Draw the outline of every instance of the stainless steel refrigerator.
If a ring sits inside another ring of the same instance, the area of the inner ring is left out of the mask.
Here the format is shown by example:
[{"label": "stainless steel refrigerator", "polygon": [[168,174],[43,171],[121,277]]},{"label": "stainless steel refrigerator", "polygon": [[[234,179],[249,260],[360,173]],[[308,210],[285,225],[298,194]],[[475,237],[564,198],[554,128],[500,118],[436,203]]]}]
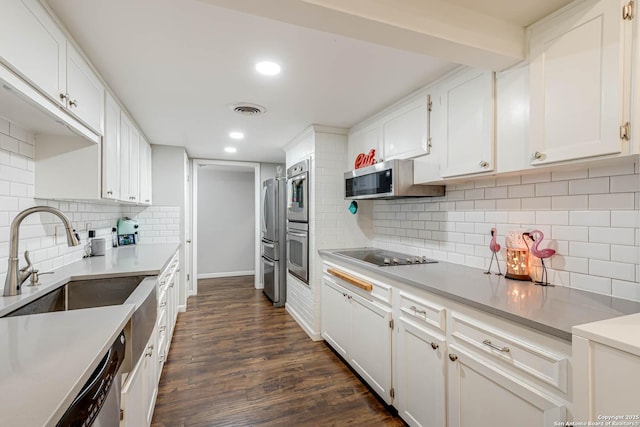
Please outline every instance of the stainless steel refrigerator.
[{"label": "stainless steel refrigerator", "polygon": [[286,178],[271,178],[263,182],[262,189],[262,212],[261,267],[262,281],[264,285],[264,293],[275,306],[281,307],[285,305],[286,299],[286,184]]}]

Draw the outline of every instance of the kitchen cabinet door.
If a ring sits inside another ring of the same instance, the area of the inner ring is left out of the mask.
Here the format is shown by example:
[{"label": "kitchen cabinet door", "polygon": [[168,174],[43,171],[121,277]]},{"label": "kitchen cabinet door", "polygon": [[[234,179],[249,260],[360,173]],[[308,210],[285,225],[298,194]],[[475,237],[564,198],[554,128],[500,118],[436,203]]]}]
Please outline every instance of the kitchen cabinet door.
[{"label": "kitchen cabinet door", "polygon": [[384,159],[389,160],[398,158],[402,159],[406,159],[428,154],[430,149],[428,130],[430,113],[429,108],[430,95],[422,95],[406,105],[400,107],[395,110],[383,118],[381,122]]},{"label": "kitchen cabinet door", "polygon": [[348,299],[351,310],[352,323],[350,344],[348,350],[348,359],[353,368],[360,374],[374,391],[388,404],[392,404],[391,387],[391,340],[392,334],[391,323],[391,309],[361,297],[356,294],[349,294]]},{"label": "kitchen cabinet door", "polygon": [[64,99],[60,97],[66,93],[66,55],[67,41],[64,35],[37,0],[1,0],[0,5],[0,60],[53,99],[62,106]]},{"label": "kitchen cabinet door", "polygon": [[107,199],[120,200],[120,124],[121,109],[113,97],[107,93],[105,105],[105,130],[103,139],[102,160],[103,164],[102,189],[102,197]]},{"label": "kitchen cabinet door", "polygon": [[68,110],[98,133],[99,135],[103,135],[104,121],[104,97],[105,90],[103,85],[87,63],[70,43],[67,43],[67,96],[66,101]]},{"label": "kitchen cabinet door", "polygon": [[621,153],[623,149],[620,126],[628,121],[626,70],[630,65],[629,56],[631,21],[623,19],[622,8],[626,2],[621,0],[591,0],[577,3],[573,7],[547,21],[530,29],[531,159],[532,165]]},{"label": "kitchen cabinet door", "polygon": [[152,165],[151,152],[151,146],[142,135],[140,138],[139,152],[140,162],[139,181],[140,191],[140,202],[147,205],[151,204],[152,183],[151,170]]},{"label": "kitchen cabinet door", "polygon": [[136,164],[132,162],[131,155],[131,140],[133,124],[123,111],[121,112],[120,119],[120,199],[124,201],[131,201],[131,169]]},{"label": "kitchen cabinet door", "polygon": [[[441,118],[443,154],[441,160],[441,171],[442,177],[448,177],[489,172],[494,169],[494,73],[475,69],[465,69],[442,82],[438,87],[440,106],[442,110]],[[441,143],[434,140],[433,144]]]},{"label": "kitchen cabinet door", "polygon": [[323,277],[323,282],[321,300],[322,330],[322,336],[334,349],[343,358],[347,359],[347,349],[350,344],[351,324],[351,310],[346,289],[336,284],[330,279]]},{"label": "kitchen cabinet door", "polygon": [[126,427],[130,427],[149,426],[152,418],[157,392],[157,352],[156,347],[157,327],[155,327],[144,351],[135,367],[128,375],[122,389],[121,396],[121,407],[123,412],[121,426]]},{"label": "kitchen cabinet door", "polygon": [[405,318],[400,317],[398,327],[396,360],[397,374],[396,406],[401,417],[411,426],[432,427],[444,427],[446,420],[446,404],[445,400],[446,392],[446,345],[444,339]]},{"label": "kitchen cabinet door", "polygon": [[370,150],[372,149],[376,150],[375,155],[376,162],[379,160],[384,158],[380,132],[380,124],[377,122],[360,129],[359,129],[349,134],[348,139],[347,162],[346,170],[351,170],[355,168],[355,161],[359,154],[369,154]]},{"label": "kitchen cabinet door", "polygon": [[129,151],[131,165],[131,169],[129,172],[129,200],[136,203],[140,201],[140,136],[139,132],[135,126],[131,126],[131,137]]},{"label": "kitchen cabinet door", "polygon": [[447,394],[448,416],[448,427],[470,427],[483,426],[508,427],[517,426],[528,427],[553,426],[555,422],[565,422],[567,409],[560,403],[545,395],[523,382],[506,374],[483,359],[452,344],[448,349],[448,387]]}]

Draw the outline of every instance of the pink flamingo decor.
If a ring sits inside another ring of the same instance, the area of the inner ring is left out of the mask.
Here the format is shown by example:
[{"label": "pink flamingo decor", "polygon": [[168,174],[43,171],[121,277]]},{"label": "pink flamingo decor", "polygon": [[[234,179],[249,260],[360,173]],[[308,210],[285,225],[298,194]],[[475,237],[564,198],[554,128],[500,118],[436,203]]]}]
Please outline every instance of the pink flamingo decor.
[{"label": "pink flamingo decor", "polygon": [[544,238],[543,232],[539,230],[533,230],[528,233],[524,233],[523,236],[527,235],[532,239],[533,243],[530,250],[531,254],[540,259],[543,269],[542,276],[540,281],[536,281],[535,283],[544,286],[549,285],[547,272],[546,267],[544,263],[544,259],[552,256],[557,252],[553,249],[548,248],[544,249],[539,249],[539,246]]},{"label": "pink flamingo decor", "polygon": [[498,259],[496,254],[500,251],[501,245],[497,243],[496,238],[497,240],[497,233],[496,228],[491,228],[491,235],[492,237],[489,246],[489,248],[492,253],[492,255],[489,267],[485,274],[491,274],[491,268],[494,258],[495,258],[497,265],[499,273],[493,273],[499,276],[502,276]]}]

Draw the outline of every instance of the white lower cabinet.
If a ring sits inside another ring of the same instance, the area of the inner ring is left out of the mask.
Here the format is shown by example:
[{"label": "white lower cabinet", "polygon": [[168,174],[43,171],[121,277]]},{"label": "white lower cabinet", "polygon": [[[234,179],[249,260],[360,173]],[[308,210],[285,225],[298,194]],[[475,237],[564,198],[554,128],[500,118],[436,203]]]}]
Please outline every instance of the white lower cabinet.
[{"label": "white lower cabinet", "polygon": [[152,333],[144,352],[133,370],[128,375],[121,390],[121,408],[122,412],[121,421],[121,426],[148,426],[150,425],[157,394],[157,352],[156,348],[157,332],[157,326]]},{"label": "white lower cabinet", "polygon": [[448,427],[506,426],[541,427],[553,426],[557,422],[564,422],[566,418],[566,407],[525,382],[510,376],[500,369],[474,354],[454,345],[450,345],[448,351],[448,391],[447,395],[448,413]]},{"label": "white lower cabinet", "polygon": [[124,381],[121,393],[121,408],[122,412],[120,427],[134,427],[149,426],[151,423],[158,391],[158,385],[164,364],[166,362],[177,314],[177,287],[179,264],[178,252],[176,252],[168,264],[158,276],[157,287],[158,306],[156,324],[142,355]]},{"label": "white lower cabinet", "polygon": [[339,355],[349,363],[384,401],[390,404],[392,402],[391,351],[392,330],[391,325],[391,308],[372,299],[366,298],[358,294],[354,287],[325,273],[322,282],[322,336],[335,350]]},{"label": "white lower cabinet", "polygon": [[446,390],[446,343],[443,337],[401,316],[399,320],[396,343],[398,349],[396,363],[397,367],[396,406],[401,417],[411,426],[434,427],[446,427],[446,402],[445,398]]}]

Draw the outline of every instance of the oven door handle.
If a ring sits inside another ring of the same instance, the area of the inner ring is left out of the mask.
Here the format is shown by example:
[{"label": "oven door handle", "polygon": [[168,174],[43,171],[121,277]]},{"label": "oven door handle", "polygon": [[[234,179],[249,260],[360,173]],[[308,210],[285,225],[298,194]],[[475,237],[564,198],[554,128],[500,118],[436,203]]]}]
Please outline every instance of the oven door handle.
[{"label": "oven door handle", "polygon": [[270,261],[266,257],[262,256],[262,261],[263,263],[268,265],[272,267],[275,267],[275,263]]}]

